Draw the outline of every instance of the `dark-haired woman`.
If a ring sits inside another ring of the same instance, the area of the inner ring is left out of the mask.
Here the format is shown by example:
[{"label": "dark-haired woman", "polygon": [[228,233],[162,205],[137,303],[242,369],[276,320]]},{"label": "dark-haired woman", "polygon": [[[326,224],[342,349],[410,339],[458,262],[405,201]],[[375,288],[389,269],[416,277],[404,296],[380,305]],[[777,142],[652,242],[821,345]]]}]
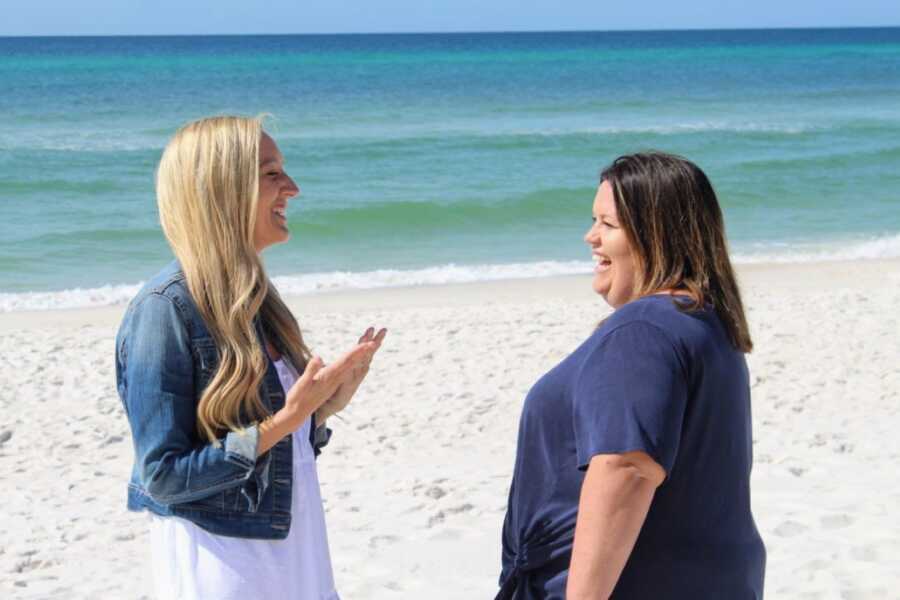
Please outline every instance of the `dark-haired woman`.
[{"label": "dark-haired woman", "polygon": [[592,286],[615,310],[579,348],[535,383],[527,396],[521,418],[515,468],[503,533],[503,567],[499,599],[760,599],[763,593],[765,550],[751,514],[750,498],[751,444],[750,390],[744,354],[753,348],[742,303],[728,255],[721,212],[713,188],[704,173],[689,161],[660,152],[619,157],[603,172],[593,207],[593,225],[585,236],[596,263]]}]

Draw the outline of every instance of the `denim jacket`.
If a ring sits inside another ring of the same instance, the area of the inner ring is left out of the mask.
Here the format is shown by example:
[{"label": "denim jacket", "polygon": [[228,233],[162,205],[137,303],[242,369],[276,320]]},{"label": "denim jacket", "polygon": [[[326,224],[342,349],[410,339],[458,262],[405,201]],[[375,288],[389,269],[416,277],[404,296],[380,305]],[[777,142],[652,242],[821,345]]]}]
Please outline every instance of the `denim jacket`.
[{"label": "denim jacket", "polygon": [[[216,446],[197,436],[196,412],[201,393],[216,371],[218,360],[216,346],[186,286],[184,275],[177,262],[173,262],[146,284],[128,306],[116,339],[116,385],[131,427],[135,460],[128,488],[127,508],[134,511],[147,510],[159,515],[182,517],[215,534],[260,539],[286,539],[291,521],[293,435],[286,436],[264,455],[257,456],[259,430],[250,422],[242,432],[228,432]],[[271,357],[260,390],[261,401],[272,413],[284,406],[285,396]],[[331,431],[316,427],[313,416],[310,441],[317,453],[327,442]],[[263,331],[257,323],[257,334],[263,342]]]}]

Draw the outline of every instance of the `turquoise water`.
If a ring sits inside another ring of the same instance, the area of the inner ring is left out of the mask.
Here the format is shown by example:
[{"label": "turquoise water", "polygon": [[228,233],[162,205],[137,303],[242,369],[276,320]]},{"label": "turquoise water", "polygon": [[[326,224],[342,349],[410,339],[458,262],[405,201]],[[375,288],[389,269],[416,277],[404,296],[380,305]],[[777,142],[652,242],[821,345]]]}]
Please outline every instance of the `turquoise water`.
[{"label": "turquoise water", "polygon": [[734,252],[739,261],[900,256],[900,28],[883,29],[600,33],[0,39],[0,310],[117,302],[168,259],[169,253],[158,227],[152,178],[163,146],[180,123],[212,113],[274,114],[269,127],[303,193],[288,211],[293,240],[267,252],[267,264],[285,290],[421,283],[583,271],[589,264],[582,238],[599,169],[619,154],[652,148],[685,154],[706,169],[720,195]]}]

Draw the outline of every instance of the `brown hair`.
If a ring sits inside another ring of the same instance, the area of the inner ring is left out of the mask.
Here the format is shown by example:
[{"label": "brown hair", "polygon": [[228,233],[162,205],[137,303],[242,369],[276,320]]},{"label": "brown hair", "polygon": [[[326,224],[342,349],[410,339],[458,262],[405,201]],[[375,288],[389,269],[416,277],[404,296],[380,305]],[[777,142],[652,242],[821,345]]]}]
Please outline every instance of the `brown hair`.
[{"label": "brown hair", "polygon": [[742,352],[750,352],[753,346],[746,319],[740,294],[728,253],[722,213],[713,187],[701,169],[684,158],[660,152],[650,152],[621,156],[601,172],[601,181],[607,181],[612,189],[619,221],[633,249],[640,276],[637,280],[635,294],[640,297],[666,290],[685,291],[691,301],[677,304],[685,311],[697,311],[710,302],[725,327],[734,346]]}]

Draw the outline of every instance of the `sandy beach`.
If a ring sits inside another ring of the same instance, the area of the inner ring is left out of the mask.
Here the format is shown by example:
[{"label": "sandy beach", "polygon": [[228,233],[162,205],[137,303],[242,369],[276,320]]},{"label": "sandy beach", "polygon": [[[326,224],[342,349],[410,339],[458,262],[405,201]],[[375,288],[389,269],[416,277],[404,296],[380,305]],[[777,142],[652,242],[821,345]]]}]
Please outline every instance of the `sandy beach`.
[{"label": "sandy beach", "polygon": [[[609,309],[591,292],[588,276],[581,276],[300,296],[290,302],[313,349],[329,360],[371,323],[388,327],[391,333],[358,397],[334,426],[334,438],[318,462],[338,589],[344,599],[476,599],[493,597],[499,572],[500,532],[512,470],[520,405],[532,383],[581,342]],[[895,473],[900,454],[900,260],[871,260],[847,263],[742,266],[739,271],[757,349],[749,357],[753,385],[754,435],[753,510],[768,551],[766,598],[827,599],[900,598],[900,480]],[[133,458],[129,430],[115,390],[113,357],[114,337],[124,306],[96,310],[0,313],[0,597],[27,599],[134,599],[151,597],[146,515],[125,512],[125,487]]]}]

